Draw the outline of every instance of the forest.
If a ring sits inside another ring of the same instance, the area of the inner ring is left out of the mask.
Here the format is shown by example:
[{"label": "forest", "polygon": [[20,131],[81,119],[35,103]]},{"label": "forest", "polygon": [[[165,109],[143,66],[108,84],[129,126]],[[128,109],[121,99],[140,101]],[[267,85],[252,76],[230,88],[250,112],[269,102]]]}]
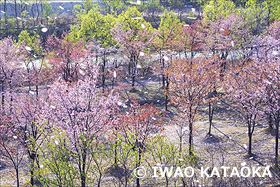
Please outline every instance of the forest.
[{"label": "forest", "polygon": [[99,186],[117,187],[144,186],[197,187],[201,186],[234,187],[275,187],[280,185],[279,140],[280,106],[280,0],[198,0],[194,1],[164,0],[129,1],[125,0],[106,0],[100,1],[84,0],[65,8],[62,3],[54,6],[48,0],[0,0],[0,91],[0,186],[7,187],[43,186],[48,187],[92,187]]}]

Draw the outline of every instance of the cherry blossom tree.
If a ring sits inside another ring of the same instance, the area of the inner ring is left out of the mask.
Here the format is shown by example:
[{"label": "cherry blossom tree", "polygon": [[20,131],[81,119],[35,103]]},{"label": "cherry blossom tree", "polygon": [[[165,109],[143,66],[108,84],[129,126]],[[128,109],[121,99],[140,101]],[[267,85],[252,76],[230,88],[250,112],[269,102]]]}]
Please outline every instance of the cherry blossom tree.
[{"label": "cherry blossom tree", "polygon": [[149,46],[152,40],[153,36],[149,30],[148,29],[138,30],[134,31],[136,30],[129,29],[127,30],[123,28],[121,24],[117,24],[116,28],[112,29],[113,34],[116,38],[116,40],[121,46],[126,55],[129,59],[129,70],[131,69],[132,86],[135,86],[135,82],[136,78],[137,70],[138,65],[141,52],[143,53],[143,50],[148,46]]},{"label": "cherry blossom tree", "polygon": [[208,93],[206,102],[208,103],[208,114],[209,126],[208,135],[211,135],[211,132],[213,124],[213,119],[216,108],[216,106],[215,106],[217,102],[217,101],[221,99],[221,94],[220,94],[216,91],[216,87],[215,84],[217,83],[214,83],[213,90],[210,90]]},{"label": "cherry blossom tree", "polygon": [[280,111],[280,104],[279,95],[280,91],[279,78],[280,73],[279,64],[279,53],[280,39],[278,30],[280,26],[280,22],[276,22],[268,27],[267,32],[263,35],[259,37],[258,46],[256,49],[257,54],[254,59],[256,66],[258,66],[258,70],[261,74],[262,82],[262,96],[265,103],[263,109],[265,113],[271,116],[275,124],[276,129],[275,142],[275,164],[278,168],[278,159],[279,155],[278,151],[279,143],[279,133]]},{"label": "cherry blossom tree", "polygon": [[[41,141],[40,133],[37,127],[37,124],[39,117],[38,107],[40,106],[38,98],[36,99],[32,98],[33,96],[20,95],[20,94],[16,92],[20,87],[24,81],[23,74],[24,65],[23,61],[29,50],[28,46],[16,46],[10,37],[1,41],[1,50],[3,50],[3,53],[1,53],[1,66],[2,100],[1,99],[2,107],[2,114],[7,115],[10,124],[12,124],[17,130],[13,132],[13,136],[17,137],[17,140],[26,151],[30,160],[30,166],[31,179],[30,181],[33,186],[34,182],[34,173],[38,147],[38,141]],[[5,93],[5,87],[9,87],[9,93]],[[8,99],[5,95],[9,97]]]},{"label": "cherry blossom tree", "polygon": [[65,130],[69,142],[66,146],[73,154],[74,161],[78,168],[80,177],[81,186],[85,187],[87,182],[87,178],[91,160],[90,156],[94,150],[92,147],[94,140],[99,140],[110,127],[114,119],[113,114],[114,109],[117,102],[118,96],[112,92],[105,95],[101,94],[97,87],[96,83],[98,74],[98,69],[96,68],[92,70],[94,75],[91,78],[87,77],[83,80],[79,80],[77,83],[68,83],[61,79],[55,82],[51,87],[47,95],[49,95],[45,109],[45,115],[51,125],[57,126],[63,130]]},{"label": "cherry blossom tree", "polygon": [[[44,83],[46,76],[44,76],[44,72],[47,68],[47,64],[45,58],[45,49],[44,51],[41,45],[42,45],[42,41],[40,40],[40,36],[36,33],[32,36],[25,30],[23,30],[20,34],[19,36],[18,43],[21,48],[23,48],[25,56],[23,61],[24,63],[24,67],[22,67],[23,71],[23,76],[24,82],[27,82],[28,88],[29,93],[32,93],[32,86],[35,86],[35,90],[37,97],[39,94],[39,85],[41,85]],[[26,85],[26,83],[23,84]]]},{"label": "cherry blossom tree", "polygon": [[24,150],[21,143],[20,142],[17,135],[18,133],[18,129],[15,124],[12,124],[8,116],[2,116],[0,113],[0,134],[1,132],[0,139],[0,147],[1,147],[0,151],[0,155],[6,159],[12,165],[15,170],[16,174],[16,181],[17,187],[20,187],[19,174],[19,170],[21,165],[23,161],[24,154]]},{"label": "cherry blossom tree", "polygon": [[201,21],[196,21],[196,22],[190,25],[186,24],[178,25],[177,28],[179,32],[177,35],[176,39],[172,40],[171,39],[171,43],[172,49],[180,53],[184,53],[185,58],[192,58],[194,57],[196,52],[200,52],[203,51],[204,43],[203,43],[206,36],[205,30],[204,26]]},{"label": "cherry blossom tree", "polygon": [[[96,51],[95,52],[95,56],[96,60],[94,61],[97,63],[95,64],[100,66],[100,68],[101,84],[103,91],[104,92],[105,92],[106,84],[106,79],[108,79],[109,71],[108,71],[110,66],[109,65],[110,62],[108,57],[113,54],[117,52],[117,49],[114,47],[103,47],[100,45],[92,44],[91,47],[90,52]],[[99,60],[98,62],[98,57],[101,57],[101,63]]]},{"label": "cherry blossom tree", "polygon": [[187,59],[173,61],[170,70],[168,71],[171,82],[170,83],[170,93],[171,102],[177,105],[180,110],[182,117],[186,118],[186,122],[189,127],[189,155],[193,155],[193,130],[194,126],[195,118],[198,113],[198,108],[203,101],[205,101],[209,91],[213,88],[216,76],[217,71],[217,67],[215,63],[208,59],[196,58],[191,61]]},{"label": "cherry blossom tree", "polygon": [[[6,89],[9,88],[10,92],[17,86],[21,85],[21,80],[22,82],[21,75],[21,69],[23,64],[21,64],[23,57],[22,52],[21,54],[21,49],[17,47],[14,43],[12,39],[13,38],[6,38],[0,41],[0,74],[1,94],[1,106],[2,104],[1,110],[5,111],[4,110],[5,102],[5,97]],[[10,99],[13,100],[12,96]]]},{"label": "cherry blossom tree", "polygon": [[154,36],[153,29],[150,23],[146,22],[143,18],[141,13],[134,7],[132,8],[128,8],[128,10],[119,15],[117,19],[115,27],[111,30],[116,42],[117,42],[120,49],[125,55],[128,59],[128,74],[132,80],[132,86],[135,86],[135,81],[137,73],[137,67],[139,67],[139,57],[145,55],[143,50],[147,48],[151,43]]},{"label": "cherry blossom tree", "polygon": [[[222,19],[207,22],[204,28],[204,33],[206,34],[204,38],[204,47],[203,45],[204,50],[212,53],[213,54],[218,54],[220,58],[220,63],[222,68],[221,71],[223,71],[226,69],[228,61],[230,60],[234,63],[235,58],[240,58],[244,60],[244,61],[248,61],[251,55],[250,50],[253,37],[246,25],[242,17],[232,13],[229,17]],[[231,57],[231,59],[228,58]]]},{"label": "cherry blossom tree", "polygon": [[46,44],[47,46],[47,52],[50,53],[49,59],[50,58],[49,64],[51,65],[51,67],[53,75],[60,74],[66,82],[74,82],[78,80],[81,61],[86,53],[85,44],[83,41],[74,41],[71,36],[64,33],[64,34],[61,39],[53,35],[48,37]]},{"label": "cherry blossom tree", "polygon": [[[161,122],[159,111],[155,106],[151,105],[145,105],[141,106],[135,99],[131,104],[130,108],[121,116],[119,123],[121,124],[119,127],[120,131],[123,135],[126,142],[133,147],[136,152],[136,159],[135,169],[141,166],[145,148],[146,148],[146,143],[151,135],[159,132],[163,130],[163,126]],[[138,177],[136,180],[136,187],[140,187],[140,180]]]},{"label": "cherry blossom tree", "polygon": [[224,85],[224,89],[227,93],[229,97],[233,102],[233,108],[241,111],[247,124],[248,132],[248,156],[253,156],[252,149],[252,141],[253,135],[257,121],[257,117],[260,115],[263,98],[262,97],[262,90],[260,85],[262,85],[262,80],[260,72],[261,72],[254,62],[252,62],[245,66],[234,69],[227,73],[226,78],[226,83],[222,85]]},{"label": "cherry blossom tree", "polygon": [[279,82],[279,77],[280,73],[279,64],[279,60],[275,61],[271,61],[267,62],[268,61],[259,60],[261,61],[257,64],[259,65],[259,70],[262,74],[262,96],[265,104],[263,110],[268,114],[270,114],[275,124],[275,132],[276,130],[275,139],[275,164],[278,168],[278,152],[279,132],[280,112],[279,89],[280,91]]},{"label": "cherry blossom tree", "polygon": [[36,168],[40,167],[39,159],[39,151],[46,138],[49,134],[49,127],[48,122],[44,120],[42,113],[42,108],[44,103],[42,98],[36,95],[36,97],[32,94],[28,95],[17,95],[13,102],[14,107],[10,116],[12,122],[19,131],[15,134],[28,155],[30,167],[30,184],[34,186],[36,175],[35,177]]}]

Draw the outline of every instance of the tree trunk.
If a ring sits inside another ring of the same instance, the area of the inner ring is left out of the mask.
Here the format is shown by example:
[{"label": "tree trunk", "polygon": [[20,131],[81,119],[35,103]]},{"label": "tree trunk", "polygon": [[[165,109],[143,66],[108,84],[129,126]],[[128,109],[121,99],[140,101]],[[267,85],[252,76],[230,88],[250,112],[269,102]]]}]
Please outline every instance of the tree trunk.
[{"label": "tree trunk", "polygon": [[114,167],[117,167],[117,139],[115,140],[114,153]]},{"label": "tree trunk", "polygon": [[[81,178],[81,187],[86,187],[86,177],[84,169],[82,169]],[[82,168],[85,168],[85,164],[83,162]]]},{"label": "tree trunk", "polygon": [[9,86],[10,92],[9,90],[10,94],[10,114],[12,114],[13,105],[13,101],[12,88],[12,74],[13,74],[12,72],[9,82]]},{"label": "tree trunk", "polygon": [[249,126],[248,128],[249,132],[248,133],[248,139],[249,137],[248,144],[248,155],[251,156],[252,154],[252,134],[249,129],[251,128]]},{"label": "tree trunk", "polygon": [[170,186],[169,185],[169,180],[167,174],[165,174],[166,187]]},{"label": "tree trunk", "polygon": [[193,125],[191,121],[189,124],[189,155],[193,155],[192,147],[193,139]]},{"label": "tree trunk", "polygon": [[2,110],[3,115],[4,114],[4,110],[5,100],[4,87],[4,81],[2,81],[1,88],[1,96]]},{"label": "tree trunk", "polygon": [[36,88],[36,96],[37,98],[39,94],[39,90],[37,82],[35,88],[36,86],[35,90]]},{"label": "tree trunk", "polygon": [[166,87],[165,100],[165,110],[168,111],[168,97],[169,85],[169,81],[167,76],[166,79]]},{"label": "tree trunk", "polygon": [[103,58],[102,73],[102,91],[104,94],[105,90],[105,73],[106,59],[105,51],[104,50]]},{"label": "tree trunk", "polygon": [[279,115],[280,117],[279,113],[280,112],[278,112],[277,116],[278,114],[276,121],[275,119],[276,130],[275,145],[275,165],[278,169],[278,148],[279,146],[278,147],[279,142],[278,144],[279,136]]},{"label": "tree trunk", "polygon": [[133,57],[132,70],[132,87],[135,86],[136,71],[137,61],[136,60],[136,56]]},{"label": "tree trunk", "polygon": [[268,118],[269,131],[272,132],[273,128],[273,119],[271,114],[267,114]]},{"label": "tree trunk", "polygon": [[20,168],[16,167],[16,177],[17,187],[20,187],[19,174],[19,169]]},{"label": "tree trunk", "polygon": [[31,153],[30,158],[30,163],[31,161],[30,166],[30,182],[31,186],[34,186],[34,178],[35,164],[35,158],[36,156],[35,155],[37,154]]},{"label": "tree trunk", "polygon": [[99,58],[98,53],[98,49],[96,49],[96,65],[98,65],[98,56]]},{"label": "tree trunk", "polygon": [[[136,139],[136,144],[138,147],[138,161],[136,165],[136,168],[140,167],[141,163],[142,153],[142,149],[141,151],[142,144],[141,146],[138,140],[139,139]],[[136,186],[139,187],[140,187],[140,178],[137,178],[136,181]]]},{"label": "tree trunk", "polygon": [[130,78],[131,72],[131,67],[132,61],[132,57],[131,57],[129,62],[128,65],[128,74]]},{"label": "tree trunk", "polygon": [[213,119],[214,107],[213,107],[211,102],[209,102],[208,112],[209,120],[209,130],[208,134],[210,135],[211,133],[212,123]]},{"label": "tree trunk", "polygon": [[[182,133],[179,137],[179,152],[181,156],[182,151],[183,137]],[[181,132],[182,132],[182,131],[181,130]]]},{"label": "tree trunk", "polygon": [[100,171],[100,175],[98,179],[98,187],[101,187],[101,183],[102,175]]},{"label": "tree trunk", "polygon": [[136,68],[133,68],[132,82],[132,87],[136,86],[135,85],[135,78],[134,69]]},{"label": "tree trunk", "polygon": [[[164,71],[165,65],[164,58],[163,60],[163,56],[160,52],[161,57],[160,55],[161,65],[162,65],[161,70]],[[162,87],[165,88],[165,76],[163,72],[162,75]]]},{"label": "tree trunk", "polygon": [[83,148],[82,155],[81,154],[82,158],[82,163],[81,163],[82,165],[80,173],[81,183],[81,187],[86,187],[86,160],[87,158],[86,151],[87,153],[86,149],[88,148]]},{"label": "tree trunk", "polygon": [[269,5],[268,10],[267,23],[267,27],[270,23],[270,17],[271,11],[271,7]]},{"label": "tree trunk", "polygon": [[248,125],[247,123],[248,127],[248,154],[249,156],[253,155],[252,152],[252,140],[253,134],[255,127],[255,120],[257,116],[258,115],[251,115],[249,116],[248,117],[248,123],[247,121]]}]

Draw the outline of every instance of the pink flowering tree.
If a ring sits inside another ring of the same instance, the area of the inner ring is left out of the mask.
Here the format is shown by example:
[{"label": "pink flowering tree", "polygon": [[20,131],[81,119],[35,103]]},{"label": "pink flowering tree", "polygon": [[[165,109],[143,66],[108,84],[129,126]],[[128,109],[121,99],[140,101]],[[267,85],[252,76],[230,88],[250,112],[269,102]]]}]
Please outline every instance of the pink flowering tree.
[{"label": "pink flowering tree", "polygon": [[78,80],[80,74],[81,62],[86,53],[85,44],[83,41],[74,41],[73,38],[65,33],[61,39],[53,35],[49,37],[48,37],[46,45],[47,45],[47,52],[50,53],[49,56],[50,62],[49,60],[50,67],[52,70],[51,72],[54,76],[58,74],[59,75],[66,81],[69,82],[74,82]]},{"label": "pink flowering tree", "polygon": [[264,102],[263,111],[271,117],[275,125],[276,129],[275,128],[276,133],[275,138],[275,164],[278,168],[278,162],[279,156],[278,151],[279,145],[279,134],[280,112],[280,87],[279,82],[280,72],[279,63],[280,58],[279,53],[280,39],[279,30],[280,26],[280,22],[275,22],[268,27],[267,32],[258,38],[258,45],[256,49],[256,53],[255,62],[256,66],[258,66],[258,72],[260,72],[262,80],[262,84],[260,84],[262,87],[262,95]]},{"label": "pink flowering tree", "polygon": [[220,60],[219,62],[222,68],[221,71],[223,71],[227,68],[228,61],[232,61],[232,63],[239,58],[243,59],[243,64],[250,58],[252,54],[250,50],[252,46],[251,45],[253,37],[249,29],[244,21],[244,18],[235,14],[232,14],[226,18],[207,22],[204,28],[204,32],[206,35],[204,38],[204,50],[205,50],[214,54],[218,54]]},{"label": "pink flowering tree", "polygon": [[[16,46],[11,38],[6,38],[0,41],[0,74],[1,94],[1,106],[2,104],[1,110],[6,110],[4,109],[5,103],[5,96],[7,88],[8,88],[11,93],[13,89],[17,86],[21,85],[22,81],[21,76],[21,69],[23,65],[21,62],[23,60],[23,56],[21,52],[21,49]],[[10,99],[13,100],[12,96]]]},{"label": "pink flowering tree", "polygon": [[[23,34],[19,36],[18,46],[19,45],[22,49],[22,50],[25,55],[23,60],[24,66],[22,67],[23,71],[22,73],[23,75],[24,85],[28,86],[28,89],[29,93],[33,93],[32,88],[34,85],[36,96],[40,95],[39,94],[39,86],[45,83],[44,81],[45,81],[46,76],[44,76],[45,70],[47,70],[46,54],[41,45],[41,41],[39,37],[40,36],[35,34],[32,38],[29,34]],[[21,32],[24,33],[28,33],[25,31]]]},{"label": "pink flowering tree", "polygon": [[174,50],[179,52],[184,53],[185,58],[192,58],[194,57],[196,52],[200,52],[204,49],[201,47],[204,47],[203,42],[204,38],[206,37],[206,33],[204,31],[204,26],[201,21],[196,21],[196,22],[190,25],[186,24],[180,25],[177,26],[179,31],[177,38],[171,41],[171,45]]},{"label": "pink flowering tree", "polygon": [[267,61],[260,60],[259,64],[258,62],[260,72],[262,73],[262,96],[265,104],[263,107],[264,112],[270,115],[275,125],[275,132],[276,130],[275,137],[275,165],[278,166],[278,159],[279,135],[280,112],[280,97],[279,92],[280,94],[279,77],[280,75],[279,60],[266,62]]},{"label": "pink flowering tree", "polygon": [[90,156],[95,149],[92,149],[94,141],[98,141],[111,126],[112,122],[114,121],[113,114],[118,97],[113,92],[102,94],[96,85],[98,73],[98,69],[96,68],[92,70],[94,74],[91,78],[88,77],[75,83],[70,84],[65,81],[60,79],[52,85],[48,93],[49,96],[45,108],[44,113],[50,124],[58,127],[62,130],[65,130],[68,140],[66,147],[72,152],[75,164],[77,165],[80,177],[81,186],[85,187],[87,183],[87,177],[91,162]]},{"label": "pink flowering tree", "polygon": [[193,155],[193,134],[194,124],[196,117],[198,113],[198,107],[205,101],[209,91],[213,89],[216,78],[217,70],[217,65],[213,63],[211,59],[196,58],[191,61],[187,59],[181,60],[174,60],[169,70],[170,84],[170,93],[171,102],[175,104],[181,111],[180,115],[181,115],[186,119],[186,123],[189,127],[189,155]]},{"label": "pink flowering tree", "polygon": [[115,28],[112,29],[113,36],[114,36],[121,49],[128,58],[129,58],[128,69],[132,79],[132,86],[135,86],[135,82],[137,73],[137,69],[141,55],[142,53],[143,55],[143,50],[147,48],[151,43],[154,36],[151,31],[149,27],[148,26],[150,25],[142,24],[143,28],[139,29],[139,28],[126,29],[122,24],[118,23],[117,23]]},{"label": "pink flowering tree", "polygon": [[11,121],[7,115],[2,116],[0,112],[0,134],[1,132],[0,139],[0,155],[6,160],[7,160],[14,169],[16,174],[16,183],[17,187],[20,187],[20,182],[19,177],[20,179],[19,172],[20,166],[22,165],[24,156],[25,155],[24,150],[20,141],[19,140],[17,135],[18,133],[17,131],[18,129],[15,124],[11,123]]},{"label": "pink flowering tree", "polygon": [[[26,151],[30,160],[30,172],[31,176],[30,183],[34,186],[34,176],[35,166],[37,159],[37,152],[40,146],[40,143],[44,138],[41,137],[42,133],[39,129],[37,125],[39,121],[40,107],[39,98],[35,99],[33,95],[28,96],[18,93],[18,91],[25,81],[24,76],[24,58],[28,53],[27,47],[23,45],[19,46],[16,46],[11,38],[6,38],[0,42],[0,50],[2,50],[0,55],[1,73],[0,72],[1,80],[2,94],[1,105],[2,115],[6,116],[9,123],[6,123],[14,126],[13,131],[11,131],[13,137],[17,137],[16,140],[17,140],[15,144],[20,143],[20,148],[25,148],[20,151]],[[10,92],[4,92],[8,87]]]},{"label": "pink flowering tree", "polygon": [[39,159],[39,152],[41,147],[49,133],[49,127],[47,122],[43,119],[42,112],[43,101],[41,97],[34,97],[36,96],[31,94],[29,95],[23,94],[21,95],[17,94],[13,94],[14,99],[13,102],[13,109],[9,115],[10,121],[15,126],[14,137],[15,135],[26,153],[29,159],[30,171],[30,184],[33,185],[35,184],[36,175],[35,177],[36,168],[40,167]]},{"label": "pink flowering tree", "polygon": [[[130,108],[122,114],[119,120],[119,130],[122,134],[126,143],[135,151],[135,168],[140,167],[143,160],[144,155],[144,151],[146,148],[148,139],[152,136],[150,135],[160,132],[163,128],[161,117],[159,111],[155,106],[151,105],[145,105],[141,106],[135,99],[131,104]],[[136,187],[140,187],[140,180],[138,177],[136,180]]]},{"label": "pink flowering tree", "polygon": [[254,62],[251,63],[240,68],[231,69],[227,74],[225,79],[226,83],[223,85],[229,98],[233,101],[232,107],[240,111],[244,118],[247,124],[248,132],[247,130],[248,138],[248,156],[253,156],[252,149],[252,141],[253,135],[257,121],[257,117],[260,116],[263,98],[262,97],[262,80],[260,72],[261,72]]}]

